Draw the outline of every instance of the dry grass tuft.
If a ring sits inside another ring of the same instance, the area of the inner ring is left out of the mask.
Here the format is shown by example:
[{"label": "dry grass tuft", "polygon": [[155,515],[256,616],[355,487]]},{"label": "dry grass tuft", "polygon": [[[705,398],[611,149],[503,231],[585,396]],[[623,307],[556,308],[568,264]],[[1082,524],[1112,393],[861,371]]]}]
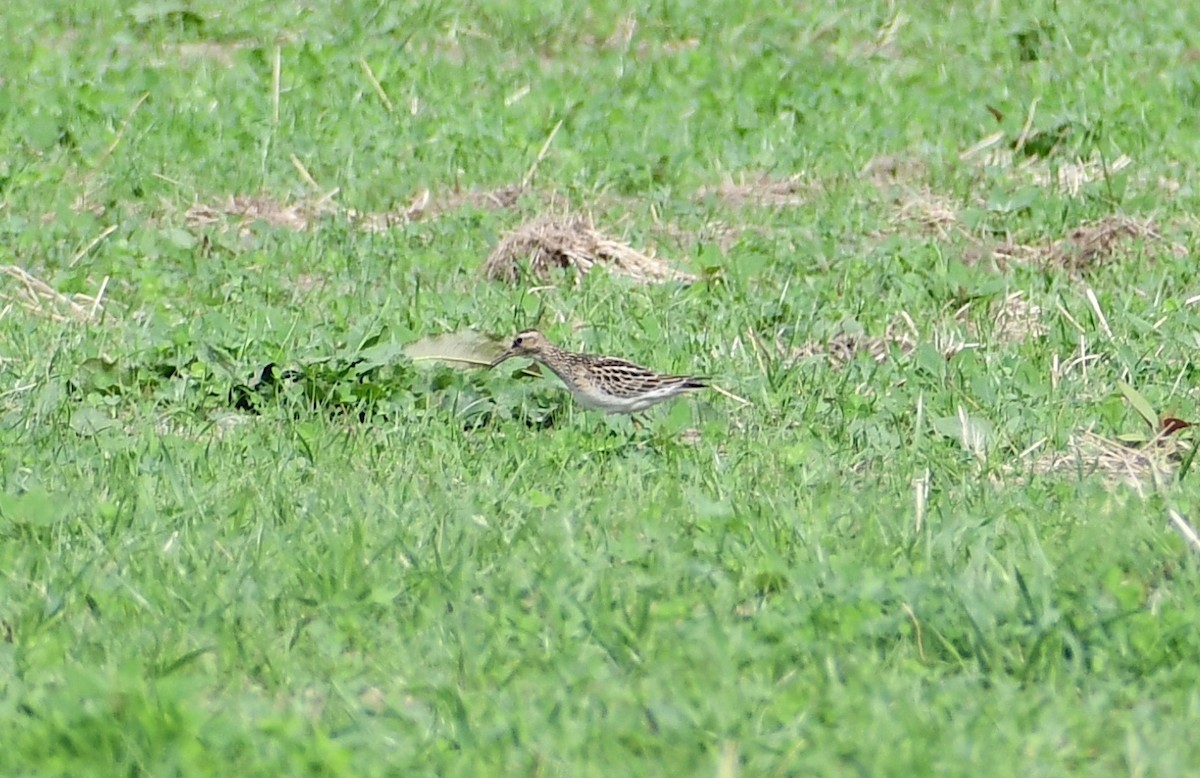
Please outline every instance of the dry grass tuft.
[{"label": "dry grass tuft", "polygon": [[590,221],[577,217],[543,217],[522,225],[503,238],[488,258],[482,270],[487,279],[516,282],[522,274],[521,262],[526,259],[529,273],[536,279],[546,280],[555,268],[573,269],[579,276],[588,273],[597,265],[605,266],[611,272],[627,276],[641,283],[658,283],[671,281],[694,282],[698,276],[673,269],[664,262],[596,231]]},{"label": "dry grass tuft", "polygon": [[[958,239],[968,244],[961,258],[968,264],[991,262],[1002,270],[1013,264],[1060,268],[1077,274],[1131,255],[1136,242],[1166,243],[1169,251],[1179,258],[1189,253],[1183,245],[1166,241],[1152,220],[1117,215],[1080,225],[1059,240],[1022,243],[976,235],[962,222],[959,204],[915,181],[922,171],[918,164],[905,158],[886,156],[872,161],[862,172],[882,191],[896,196],[896,211],[892,222],[897,225],[915,225],[923,232],[943,240]],[[1034,186],[1053,187],[1073,197],[1081,196],[1086,185],[1103,180],[1129,168],[1134,162],[1124,155],[1108,162],[1080,159],[1070,162],[1048,159],[1044,156],[1027,156],[1016,151],[1003,132],[996,132],[960,154],[961,160],[980,167],[997,168]]]},{"label": "dry grass tuft", "polygon": [[464,208],[502,210],[514,208],[526,190],[519,184],[488,190],[455,190],[440,198],[434,198],[428,188],[418,192],[407,206],[392,211],[376,212],[362,212],[352,209],[341,209],[334,201],[336,190],[317,199],[286,204],[267,196],[233,196],[215,204],[194,204],[185,214],[186,223],[193,228],[214,226],[227,229],[231,221],[241,235],[248,233],[251,224],[260,221],[272,226],[296,231],[304,231],[317,228],[322,220],[342,216],[362,231],[378,233],[424,219],[430,219]]},{"label": "dry grass tuft", "polygon": [[[791,362],[815,358],[826,360],[831,366],[839,368],[851,362],[860,354],[866,353],[873,360],[881,363],[893,356],[909,357],[921,343],[928,343],[948,361],[964,350],[983,346],[976,328],[966,316],[974,303],[968,303],[954,311],[953,323],[923,335],[914,320],[903,311],[894,316],[882,335],[876,336],[845,330],[824,341],[812,340],[798,346],[789,346],[782,332],[776,335],[775,350],[778,357]],[[1047,330],[1040,307],[1025,300],[1023,291],[1008,294],[989,314],[992,318],[991,343],[1013,343],[1043,336]]]},{"label": "dry grass tuft", "polygon": [[950,199],[926,188],[908,192],[900,201],[894,220],[898,222],[915,222],[923,232],[936,235],[942,239],[947,239],[956,233],[970,237],[961,223],[958,211]]},{"label": "dry grass tuft", "polygon": [[1101,180],[1120,172],[1132,164],[1132,158],[1122,155],[1107,165],[1102,161],[1080,159],[1060,166],[1055,170],[1042,166],[1031,167],[1031,174],[1034,182],[1042,186],[1056,185],[1063,192],[1072,197],[1079,197],[1085,185]]},{"label": "dry grass tuft", "polygon": [[1025,299],[1023,291],[1009,293],[992,314],[992,338],[994,342],[1005,344],[1014,344],[1045,336],[1047,328],[1041,307]]},{"label": "dry grass tuft", "polygon": [[417,193],[407,207],[390,212],[362,213],[352,209],[346,212],[348,219],[366,232],[383,232],[413,222],[437,218],[444,214],[467,208],[496,211],[513,209],[527,190],[522,185],[516,184],[488,190],[455,190],[436,200],[427,188]]},{"label": "dry grass tuft", "polygon": [[876,156],[866,164],[861,172],[862,176],[868,179],[879,189],[897,186],[910,186],[926,179],[929,171],[926,161],[918,157],[893,154]]},{"label": "dry grass tuft", "polygon": [[225,225],[228,220],[235,220],[240,233],[246,233],[253,222],[261,221],[271,226],[300,231],[308,230],[320,219],[334,215],[337,211],[331,195],[309,202],[299,202],[288,205],[265,196],[239,196],[228,197],[224,202],[214,205],[194,204],[185,214],[186,223],[193,228],[206,227],[214,225]]},{"label": "dry grass tuft", "polygon": [[784,179],[779,179],[764,174],[750,180],[743,179],[737,182],[730,180],[714,186],[702,187],[696,194],[696,199],[704,199],[715,196],[729,206],[739,208],[751,206],[766,207],[784,207],[801,205],[806,202],[814,187],[798,174]]},{"label": "dry grass tuft", "polygon": [[232,66],[235,62],[235,55],[240,51],[252,48],[255,44],[249,40],[234,40],[221,42],[207,41],[186,42],[173,44],[162,44],[159,48],[159,56],[151,58],[152,67],[178,67],[181,62],[188,64],[211,62],[227,67]]},{"label": "dry grass tuft", "polygon": [[910,354],[915,348],[916,344],[903,335],[895,338],[867,336],[863,334],[843,332],[836,335],[825,342],[812,340],[792,350],[790,355],[793,360],[820,358],[826,359],[832,366],[842,367],[851,362],[860,353],[867,353],[875,362],[884,362],[895,347],[902,355]]},{"label": "dry grass tuft", "polygon": [[[1147,487],[1154,487],[1169,480],[1190,445],[1178,435],[1161,435],[1141,445],[1130,445],[1107,439],[1086,430],[1071,435],[1065,451],[1047,451],[1031,459],[1031,471],[1038,475],[1046,475],[1071,473],[1084,477],[1099,475],[1111,487],[1125,484],[1144,494]],[[1033,453],[1027,452],[1026,459]]]},{"label": "dry grass tuft", "polygon": [[442,201],[439,208],[438,213],[468,207],[490,210],[506,210],[515,207],[526,190],[523,186],[516,184],[488,190],[478,190],[456,191]]},{"label": "dry grass tuft", "polygon": [[[564,48],[563,54],[576,47],[606,51],[631,52],[639,59],[656,58],[663,55],[674,55],[698,48],[701,40],[693,37],[681,39],[659,40],[655,30],[648,39],[638,36],[639,24],[637,16],[631,13],[616,20],[615,25],[610,33],[604,36],[588,32],[583,33],[571,48]],[[597,18],[595,14],[589,12],[585,18],[588,22],[585,29],[599,29],[607,26],[608,22]]]},{"label": "dry grass tuft", "polygon": [[[1082,225],[1052,246],[1046,259],[1046,264],[1062,267],[1077,273],[1106,264],[1129,252],[1129,243],[1138,240],[1161,243],[1166,241],[1152,220],[1147,219],[1141,220],[1123,216],[1112,216]],[[1169,250],[1180,258],[1187,255],[1187,249],[1180,244],[1170,243]]]},{"label": "dry grass tuft", "polygon": [[[921,341],[919,330],[911,317],[902,312],[893,319],[882,336],[868,336],[864,334],[846,331],[841,332],[826,341],[810,341],[798,347],[789,349],[777,338],[776,347],[780,356],[795,361],[814,358],[824,358],[834,367],[842,367],[854,360],[861,353],[867,353],[875,362],[884,362],[894,353],[907,357],[915,351]],[[939,332],[934,334],[930,342],[947,360],[965,349],[978,347],[979,343],[967,342],[953,332]]]},{"label": "dry grass tuft", "polygon": [[[959,155],[962,161],[976,164],[980,167],[1002,169],[1037,186],[1055,186],[1062,192],[1072,197],[1080,197],[1085,186],[1117,174],[1132,166],[1133,161],[1128,155],[1121,155],[1111,161],[1079,158],[1066,162],[1055,160],[1053,165],[1049,156],[1034,155],[1028,156],[1015,150],[1013,146],[1004,142],[1008,136],[1002,132],[997,132],[982,139]],[[1023,140],[1023,135],[1014,145],[1019,149]]]},{"label": "dry grass tuft", "polygon": [[[990,342],[998,344],[1016,344],[1035,338],[1043,337],[1047,331],[1041,307],[1026,299],[1023,291],[1015,291],[1007,295],[988,311],[991,321]],[[978,329],[973,322],[968,321],[968,314],[974,305],[973,301],[962,306],[955,314],[955,319],[964,325],[974,338],[979,336]]]},{"label": "dry grass tuft", "polygon": [[[1009,263],[1034,264],[1059,267],[1078,272],[1103,264],[1119,256],[1133,240],[1147,240],[1161,242],[1165,240],[1152,220],[1116,215],[1078,226],[1065,237],[1049,244],[1020,244],[1009,241],[990,246],[967,231],[960,220],[958,211],[950,200],[929,190],[922,190],[910,193],[901,200],[895,217],[896,221],[915,222],[924,231],[945,239],[957,235],[974,244],[974,250],[968,252],[967,261],[990,259],[1004,265]],[[1185,247],[1172,242],[1169,249],[1179,257],[1188,253]]]},{"label": "dry grass tuft", "polygon": [[973,235],[961,221],[959,211],[950,199],[926,189],[907,192],[899,201],[893,224],[915,224],[924,233],[936,236],[940,240],[960,239],[968,244],[962,255],[962,260],[969,265],[990,261],[1002,270],[1014,265],[1034,265],[1050,268],[1059,268],[1078,274],[1126,258],[1134,253],[1138,243],[1164,244],[1174,256],[1181,258],[1189,254],[1186,247],[1164,237],[1153,220],[1117,215],[1079,225],[1064,237],[1050,242],[1024,243],[1008,240],[996,242]]},{"label": "dry grass tuft", "polygon": [[14,305],[56,322],[73,321],[83,323],[97,322],[103,312],[102,302],[109,280],[105,278],[95,296],[89,296],[79,293],[72,295],[63,294],[21,268],[13,265],[0,266],[0,274],[16,280],[17,290],[11,293],[0,290],[0,300],[5,304],[0,310],[0,319],[8,314]]},{"label": "dry grass tuft", "polygon": [[1186,247],[1179,243],[1167,241],[1152,220],[1113,215],[1100,220],[1079,225],[1063,238],[1049,243],[1035,244],[1020,244],[1011,241],[980,249],[972,254],[972,258],[989,258],[1002,267],[1012,264],[1038,265],[1049,268],[1059,268],[1078,274],[1124,259],[1134,254],[1138,243],[1166,244],[1168,250],[1177,257],[1185,257],[1189,253]]},{"label": "dry grass tuft", "polygon": [[680,247],[690,244],[709,244],[717,246],[722,253],[728,253],[747,231],[755,231],[755,228],[737,227],[721,221],[710,221],[696,229],[685,229],[673,224],[660,222],[655,224],[655,232],[672,240]]}]

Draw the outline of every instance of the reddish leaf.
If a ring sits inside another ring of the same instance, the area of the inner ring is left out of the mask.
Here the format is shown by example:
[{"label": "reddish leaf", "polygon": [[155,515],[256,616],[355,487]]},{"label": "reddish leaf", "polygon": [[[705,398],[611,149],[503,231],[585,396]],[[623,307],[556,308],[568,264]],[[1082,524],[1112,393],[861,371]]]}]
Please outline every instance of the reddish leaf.
[{"label": "reddish leaf", "polygon": [[1192,426],[1192,424],[1175,417],[1169,416],[1162,418],[1159,435],[1161,436],[1168,436],[1181,430]]}]

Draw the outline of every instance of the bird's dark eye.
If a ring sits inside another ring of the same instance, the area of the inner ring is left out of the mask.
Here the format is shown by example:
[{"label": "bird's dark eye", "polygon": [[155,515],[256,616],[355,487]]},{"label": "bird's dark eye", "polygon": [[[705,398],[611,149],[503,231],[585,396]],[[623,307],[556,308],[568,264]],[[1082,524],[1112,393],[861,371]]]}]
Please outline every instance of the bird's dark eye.
[{"label": "bird's dark eye", "polygon": [[523,338],[521,337],[516,337],[513,343],[514,346],[521,346],[522,344]]}]

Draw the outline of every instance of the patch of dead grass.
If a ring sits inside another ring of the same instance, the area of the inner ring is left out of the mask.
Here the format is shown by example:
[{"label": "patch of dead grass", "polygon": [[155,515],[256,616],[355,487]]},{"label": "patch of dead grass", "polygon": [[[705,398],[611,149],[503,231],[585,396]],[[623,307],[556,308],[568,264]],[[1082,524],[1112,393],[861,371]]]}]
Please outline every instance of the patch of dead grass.
[{"label": "patch of dead grass", "polygon": [[67,322],[92,323],[98,321],[103,312],[103,299],[109,281],[106,277],[93,297],[80,293],[71,295],[63,294],[17,265],[0,266],[0,274],[14,280],[16,289],[12,291],[0,290],[0,302],[5,303],[0,310],[0,318],[8,315],[15,306],[41,317],[57,322]]},{"label": "patch of dead grass", "polygon": [[[893,356],[909,357],[921,343],[928,343],[948,361],[964,350],[979,348],[983,345],[977,327],[967,319],[973,304],[967,303],[954,312],[953,325],[937,328],[924,337],[914,320],[905,311],[896,314],[880,336],[844,330],[825,340],[810,340],[798,346],[790,346],[782,333],[777,333],[774,344],[775,356],[792,364],[801,360],[822,359],[838,369],[865,353],[876,362],[882,363]],[[1018,291],[1005,296],[989,313],[992,319],[991,343],[1015,343],[1044,335],[1046,331],[1041,308],[1025,299],[1023,292]]]},{"label": "patch of dead grass", "polygon": [[1158,244],[1180,259],[1189,253],[1184,245],[1166,239],[1154,220],[1117,214],[1078,225],[1063,237],[1055,240],[1024,243],[1011,240],[990,240],[977,236],[962,222],[959,208],[950,198],[923,188],[908,192],[899,199],[893,221],[894,225],[913,224],[923,233],[935,236],[940,240],[960,239],[968,244],[962,255],[963,261],[969,265],[990,261],[1003,270],[1011,265],[1031,265],[1062,269],[1075,274],[1083,274],[1092,269],[1125,259],[1135,253],[1139,244]]},{"label": "patch of dead grass", "polygon": [[638,60],[673,55],[698,48],[701,40],[694,37],[664,40],[656,36],[659,31],[655,30],[650,38],[638,36],[640,24],[635,14],[630,13],[617,19],[609,34],[602,36],[586,31],[605,28],[609,23],[607,19],[600,19],[590,10],[585,13],[586,22],[581,28],[584,32],[577,37],[566,35],[555,43],[554,47],[556,56],[566,55],[580,47],[602,51],[631,52]]},{"label": "patch of dead grass", "polygon": [[927,161],[917,157],[899,154],[885,154],[873,158],[862,168],[861,175],[869,180],[879,189],[897,186],[912,187],[927,178],[929,170]]},{"label": "patch of dead grass", "polygon": [[947,239],[956,234],[970,236],[961,222],[958,209],[950,198],[938,194],[927,188],[907,192],[900,200],[893,221],[895,223],[916,223],[922,232],[936,235],[942,239]]},{"label": "patch of dead grass", "polygon": [[1031,473],[1038,475],[1059,475],[1072,474],[1081,477],[1099,477],[1111,488],[1123,485],[1131,487],[1141,494],[1169,481],[1192,444],[1177,435],[1161,435],[1141,445],[1131,445],[1108,439],[1087,430],[1071,434],[1065,451],[1048,451],[1037,453],[1038,446],[1031,447],[1023,456]]},{"label": "patch of dead grass", "polygon": [[[896,227],[915,225],[920,231],[943,240],[960,239],[968,244],[962,256],[965,263],[993,262],[1002,270],[1012,264],[1060,268],[1076,274],[1131,256],[1139,243],[1163,244],[1176,258],[1188,255],[1187,247],[1167,240],[1152,219],[1115,215],[1079,225],[1061,238],[1028,243],[977,236],[963,223],[960,204],[917,180],[927,172],[918,161],[890,155],[874,159],[862,171],[879,189],[896,197],[896,208],[892,221]],[[1132,167],[1133,160],[1124,154],[1108,162],[1094,160],[1052,161],[1043,156],[1027,156],[1016,151],[1021,145],[1005,143],[1006,133],[996,132],[960,154],[960,160],[983,168],[998,169],[1033,186],[1052,187],[1072,197],[1081,196],[1087,186]]]},{"label": "patch of dead grass", "polygon": [[523,275],[523,264],[535,279],[546,281],[555,269],[570,269],[583,276],[597,266],[604,266],[611,272],[627,276],[640,283],[658,283],[672,281],[695,282],[697,275],[677,270],[648,253],[637,250],[621,240],[611,238],[597,231],[589,220],[579,217],[541,217],[521,225],[501,240],[482,267],[485,278],[513,283]]},{"label": "patch of dead grass", "polygon": [[994,132],[959,154],[960,160],[985,168],[1000,169],[1008,172],[1010,176],[1024,180],[1028,183],[1044,187],[1054,187],[1066,195],[1076,198],[1081,196],[1086,186],[1122,172],[1133,165],[1133,159],[1123,154],[1111,160],[1077,158],[1067,161],[1039,155],[1028,156],[1018,151],[1022,145],[1021,138],[1017,139],[1015,146],[1004,142],[1008,136],[1003,132]]},{"label": "patch of dead grass", "polygon": [[[860,332],[842,331],[825,341],[811,340],[799,346],[789,347],[780,336],[776,336],[775,349],[780,357],[791,362],[815,358],[824,359],[833,367],[843,367],[865,352],[875,362],[883,362],[894,354],[904,357],[910,356],[922,341],[919,329],[913,319],[906,312],[901,312],[888,324],[882,335],[872,336]],[[946,330],[934,332],[927,341],[946,358],[950,359],[963,350],[978,347],[979,343],[965,340],[957,332]]]},{"label": "patch of dead grass", "polygon": [[296,231],[305,231],[314,227],[318,221],[336,214],[338,210],[330,196],[308,201],[299,201],[288,204],[267,196],[249,196],[237,195],[215,204],[193,204],[185,214],[185,220],[189,227],[198,228],[213,226],[224,226],[232,221],[240,232],[246,232],[254,222],[263,222],[271,226]]},{"label": "patch of dead grass", "polygon": [[159,51],[163,56],[151,58],[151,67],[171,67],[202,62],[216,63],[224,67],[233,66],[237,52],[255,47],[260,44],[250,40],[211,41],[212,40],[161,44]]},{"label": "patch of dead grass", "polygon": [[706,199],[714,197],[733,208],[757,207],[788,207],[801,205],[808,201],[816,186],[807,181],[800,175],[794,175],[783,179],[765,174],[759,174],[748,179],[744,176],[737,181],[730,179],[714,186],[706,186],[699,189],[696,194],[696,199]]},{"label": "patch of dead grass", "polygon": [[[1009,294],[989,312],[992,320],[990,334],[992,342],[1000,344],[1015,344],[1042,337],[1048,332],[1041,307],[1027,300],[1023,291],[1016,291]],[[960,308],[959,320],[963,320],[970,305]],[[975,327],[968,325],[969,330],[974,331]]]},{"label": "patch of dead grass", "polygon": [[1166,239],[1153,220],[1135,218],[1122,215],[1112,215],[1102,219],[1081,224],[1065,236],[1053,241],[1034,244],[1024,244],[1008,241],[988,247],[980,246],[981,254],[1003,266],[1011,263],[1039,265],[1043,267],[1063,269],[1074,274],[1080,274],[1127,258],[1135,254],[1139,245],[1150,244],[1165,245],[1167,251],[1180,259],[1189,253],[1184,245]]},{"label": "patch of dead grass", "polygon": [[[1153,220],[1114,215],[1097,221],[1080,225],[1065,237],[1054,243],[1046,259],[1047,264],[1063,267],[1074,272],[1080,272],[1108,263],[1129,252],[1131,243],[1138,240],[1146,242],[1167,243]],[[1187,248],[1176,243],[1169,243],[1167,248],[1178,257],[1187,256]]]},{"label": "patch of dead grass", "polygon": [[709,244],[716,245],[722,253],[728,253],[739,240],[744,233],[756,229],[745,227],[737,227],[721,221],[711,221],[695,229],[685,229],[673,224],[660,222],[655,225],[656,232],[673,240],[681,246],[688,244]]},{"label": "patch of dead grass", "polygon": [[868,336],[864,334],[842,332],[826,341],[811,340],[798,347],[792,348],[789,355],[793,362],[816,358],[826,359],[831,366],[842,367],[854,360],[859,353],[867,353],[876,363],[885,361],[894,347],[903,355],[909,355],[917,345],[905,336]]},{"label": "patch of dead grass", "polygon": [[505,210],[515,208],[526,189],[519,184],[489,189],[455,190],[436,198],[426,188],[415,195],[408,205],[391,211],[369,212],[341,208],[334,200],[337,190],[318,198],[285,202],[267,195],[235,195],[213,203],[196,203],[185,212],[185,221],[191,228],[216,227],[220,229],[235,229],[244,235],[256,221],[273,227],[297,231],[316,229],[324,219],[343,217],[359,229],[369,232],[382,232],[417,221],[431,219],[462,209]]},{"label": "patch of dead grass", "polygon": [[401,224],[433,218],[465,208],[496,211],[514,209],[527,189],[519,184],[514,184],[491,189],[456,189],[435,199],[429,189],[424,189],[416,195],[407,207],[398,211],[378,213],[360,213],[352,210],[348,211],[348,217],[367,231],[382,231]]}]

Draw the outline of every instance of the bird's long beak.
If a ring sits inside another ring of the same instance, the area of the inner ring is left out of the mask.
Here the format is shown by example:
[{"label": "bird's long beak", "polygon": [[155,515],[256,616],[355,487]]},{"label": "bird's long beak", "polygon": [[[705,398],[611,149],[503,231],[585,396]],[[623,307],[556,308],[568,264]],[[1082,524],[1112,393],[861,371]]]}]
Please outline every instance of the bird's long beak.
[{"label": "bird's long beak", "polygon": [[488,369],[491,369],[497,366],[509,358],[513,355],[513,350],[510,348],[505,351],[488,365]]}]

